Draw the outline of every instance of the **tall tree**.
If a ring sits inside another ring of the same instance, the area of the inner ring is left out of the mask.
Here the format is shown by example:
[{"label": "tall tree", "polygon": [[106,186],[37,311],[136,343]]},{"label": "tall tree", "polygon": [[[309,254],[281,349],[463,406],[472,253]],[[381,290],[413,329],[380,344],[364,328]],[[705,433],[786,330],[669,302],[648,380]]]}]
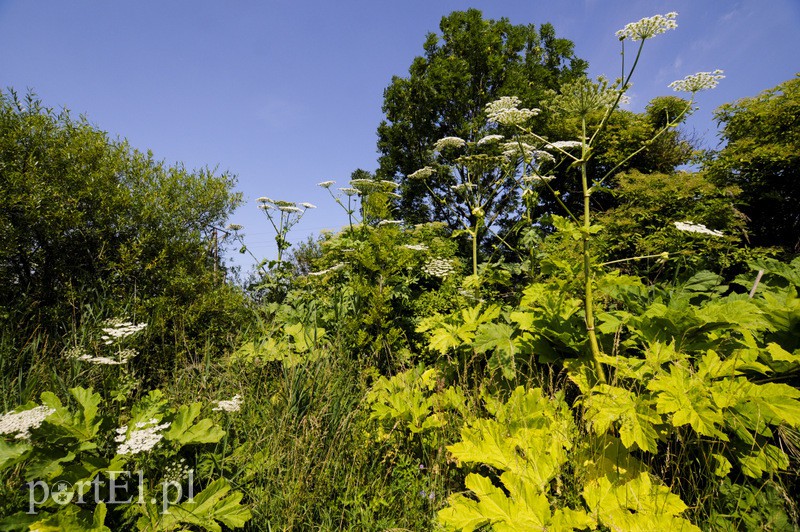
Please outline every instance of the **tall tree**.
[{"label": "tall tree", "polygon": [[[401,213],[406,220],[414,223],[435,220],[444,221],[455,227],[452,210],[432,197],[426,185],[407,177],[433,161],[433,144],[439,139],[452,136],[475,142],[483,135],[486,122],[485,105],[503,96],[517,96],[524,106],[537,107],[549,90],[557,90],[562,83],[584,75],[588,63],[574,56],[572,41],[556,37],[553,25],[513,25],[506,19],[484,20],[481,11],[470,9],[443,17],[440,24],[441,35],[429,33],[424,44],[424,55],[413,59],[408,77],[395,77],[385,91],[383,108],[386,118],[378,128],[378,147],[381,154],[378,174],[380,178],[398,180],[402,185]],[[436,174],[426,182],[434,192],[446,195],[450,187],[457,184],[451,175]],[[517,190],[505,190],[492,205],[494,209],[512,212],[518,200]],[[532,123],[538,131],[547,132],[547,122],[534,118]]]},{"label": "tall tree", "polygon": [[727,143],[709,165],[710,174],[715,181],[724,185],[735,185],[741,188],[740,208],[750,220],[751,243],[763,246],[778,246],[791,253],[800,253],[800,138],[800,75],[754,97],[742,99],[722,106],[716,111],[716,119],[723,125],[722,137]]}]

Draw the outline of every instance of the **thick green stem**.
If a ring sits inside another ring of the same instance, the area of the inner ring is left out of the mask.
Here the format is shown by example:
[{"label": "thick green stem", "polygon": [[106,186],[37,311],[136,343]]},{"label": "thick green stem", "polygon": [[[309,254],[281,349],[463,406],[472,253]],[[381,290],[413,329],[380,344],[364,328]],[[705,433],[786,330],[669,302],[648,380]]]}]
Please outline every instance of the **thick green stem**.
[{"label": "thick green stem", "polygon": [[[595,325],[593,311],[593,294],[590,249],[589,244],[591,223],[590,208],[590,201],[591,193],[588,181],[586,158],[588,157],[588,148],[584,141],[583,156],[581,167],[581,175],[584,203],[582,245],[584,277],[585,305],[585,320],[586,328],[598,381],[602,383],[607,383],[604,370],[600,361],[601,354],[595,330]],[[583,123],[584,140],[585,138],[586,125],[584,119]]]}]

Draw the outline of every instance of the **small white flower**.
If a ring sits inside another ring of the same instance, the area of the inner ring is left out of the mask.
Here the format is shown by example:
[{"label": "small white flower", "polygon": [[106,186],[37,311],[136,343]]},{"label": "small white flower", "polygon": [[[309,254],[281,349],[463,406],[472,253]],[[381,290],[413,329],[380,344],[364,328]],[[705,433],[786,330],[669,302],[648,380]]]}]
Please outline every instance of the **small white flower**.
[{"label": "small white flower", "polygon": [[581,141],[556,141],[545,145],[545,149],[557,149],[564,150],[583,147]]},{"label": "small white flower", "polygon": [[170,423],[158,424],[156,426],[157,420],[151,419],[147,422],[135,424],[137,428],[125,436],[128,427],[120,427],[117,431],[118,436],[114,439],[117,443],[121,443],[117,450],[117,454],[123,455],[130,454],[136,454],[152,450],[164,437],[160,432],[170,427]]},{"label": "small white flower", "polygon": [[515,125],[522,124],[532,117],[540,113],[540,109],[532,109],[518,108],[521,102],[518,97],[503,97],[486,105],[485,109],[488,121],[503,125]]},{"label": "small white flower", "polygon": [[477,145],[482,145],[496,142],[504,139],[503,135],[495,134],[491,134],[485,136],[477,141]]},{"label": "small white flower", "polygon": [[393,181],[387,180],[380,180],[379,183],[380,183],[387,187],[391,188],[396,189],[400,187],[400,184]]},{"label": "small white flower", "polygon": [[725,77],[722,70],[716,70],[712,72],[699,72],[695,74],[686,76],[684,79],[674,81],[668,85],[675,91],[684,92],[689,92],[694,93],[703,90],[715,88],[721,79]]},{"label": "small white flower", "polygon": [[704,224],[696,224],[689,221],[683,222],[674,222],[675,227],[679,230],[689,232],[708,235],[713,236],[722,237],[726,236],[722,232],[715,230],[708,229]]},{"label": "small white flower", "polygon": [[381,220],[378,224],[378,226],[391,225],[399,225],[403,223],[401,220]]},{"label": "small white flower", "polygon": [[426,166],[408,175],[409,179],[426,179],[430,177],[435,171],[434,169],[428,166]]},{"label": "small white flower", "polygon": [[243,229],[243,226],[239,224],[232,223],[228,225],[226,229],[233,231],[238,231]]},{"label": "small white flower", "polygon": [[266,197],[262,196],[263,197],[259,197],[256,201],[260,203],[271,203],[274,201],[270,198]]},{"label": "small white flower", "polygon": [[327,180],[329,181],[325,181],[318,183],[317,182],[317,186],[328,189],[329,188],[334,184],[335,184],[335,181],[331,180]]},{"label": "small white flower", "polygon": [[39,427],[47,417],[54,413],[55,409],[42,405],[31,409],[18,412],[11,411],[0,417],[0,434],[6,434],[8,435],[16,433],[15,439],[26,439],[30,438],[30,431],[35,428]]},{"label": "small white flower", "polygon": [[348,187],[342,187],[344,188],[339,188],[340,191],[344,193],[348,196],[352,196],[359,193],[359,192],[356,188]]},{"label": "small white flower", "polygon": [[241,396],[237,394],[229,400],[223,400],[217,401],[217,406],[211,410],[216,411],[223,411],[231,413],[233,412],[237,412],[241,409],[242,400]]},{"label": "small white flower", "polygon": [[664,15],[656,15],[652,17],[642,19],[636,22],[627,24],[623,29],[616,32],[615,35],[621,40],[628,38],[634,41],[647,39],[666,32],[668,30],[677,28],[677,23],[675,20],[677,16],[677,12],[671,12]]},{"label": "small white flower", "polygon": [[458,137],[453,136],[449,136],[438,140],[434,145],[434,150],[440,152],[445,148],[458,148],[462,147],[466,145],[466,141]]},{"label": "small white flower", "polygon": [[425,244],[404,244],[403,247],[410,250],[417,251],[425,251],[429,249]]},{"label": "small white flower", "polygon": [[306,209],[316,209],[316,206],[313,204],[307,202],[303,202],[299,204]]},{"label": "small white flower", "polygon": [[295,206],[279,206],[278,209],[283,212],[290,213],[297,213],[304,212],[299,208]]},{"label": "small white flower", "polygon": [[[311,272],[307,274],[310,276],[322,276],[326,274],[340,269],[346,266],[345,265],[344,263],[338,263],[333,266],[325,270],[320,271],[316,272]],[[347,250],[342,250],[345,251]]]},{"label": "small white flower", "polygon": [[137,333],[144,329],[148,325],[145,323],[140,323],[136,324],[116,318],[117,319],[106,320],[106,327],[102,328],[103,333],[106,333],[100,337],[107,345]]}]

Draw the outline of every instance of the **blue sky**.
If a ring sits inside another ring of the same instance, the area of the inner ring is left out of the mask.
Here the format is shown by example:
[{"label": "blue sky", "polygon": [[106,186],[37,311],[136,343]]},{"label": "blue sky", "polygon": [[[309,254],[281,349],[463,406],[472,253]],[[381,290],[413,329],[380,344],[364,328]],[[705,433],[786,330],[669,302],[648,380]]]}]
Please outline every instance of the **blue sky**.
[{"label": "blue sky", "polygon": [[[631,109],[638,111],[653,97],[670,93],[667,84],[694,72],[724,69],[726,77],[716,90],[699,94],[699,109],[687,123],[712,148],[718,143],[711,112],[721,104],[754,95],[794,76],[800,69],[800,0],[470,0],[364,0],[176,1],[150,0],[126,1],[0,0],[0,86],[23,93],[30,87],[48,106],[69,108],[112,136],[127,138],[132,145],[170,163],[181,162],[188,168],[213,167],[236,174],[246,201],[231,220],[245,226],[246,242],[258,257],[275,257],[273,234],[254,200],[260,196],[315,203],[319,208],[309,212],[291,234],[292,241],[347,223],[343,213],[316,183],[331,178],[344,186],[354,168],[376,169],[376,129],[381,119],[382,94],[394,74],[404,76],[413,58],[421,53],[426,32],[437,31],[441,16],[471,7],[482,10],[486,18],[506,17],[517,24],[552,22],[558,35],[574,41],[577,55],[590,62],[590,74],[615,76],[619,70],[619,44],[613,33],[629,22],[660,13],[678,11],[678,28],[648,42],[633,84]],[[250,261],[235,257],[246,268]]]}]

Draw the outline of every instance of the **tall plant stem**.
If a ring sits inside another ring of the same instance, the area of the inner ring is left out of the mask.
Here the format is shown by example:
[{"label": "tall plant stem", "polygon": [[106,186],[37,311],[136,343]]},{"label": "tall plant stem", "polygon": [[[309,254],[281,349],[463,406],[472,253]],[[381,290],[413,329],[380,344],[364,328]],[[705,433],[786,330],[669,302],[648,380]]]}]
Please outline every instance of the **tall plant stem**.
[{"label": "tall plant stem", "polygon": [[604,370],[600,361],[600,351],[595,329],[593,310],[593,294],[590,249],[590,230],[591,226],[590,203],[591,192],[587,172],[587,159],[589,155],[589,148],[586,143],[586,123],[584,118],[582,122],[584,143],[580,168],[584,202],[582,244],[584,277],[585,319],[586,328],[598,381],[602,383],[607,383]]}]

